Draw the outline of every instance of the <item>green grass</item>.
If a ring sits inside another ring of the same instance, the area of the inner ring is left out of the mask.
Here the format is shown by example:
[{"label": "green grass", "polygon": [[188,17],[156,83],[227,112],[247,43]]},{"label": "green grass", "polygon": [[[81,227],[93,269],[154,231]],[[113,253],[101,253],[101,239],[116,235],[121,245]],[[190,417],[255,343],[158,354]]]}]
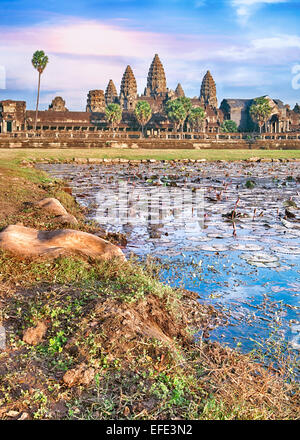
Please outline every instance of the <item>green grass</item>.
[{"label": "green grass", "polygon": [[47,174],[42,171],[37,170],[32,168],[25,168],[20,166],[20,162],[24,159],[21,157],[6,157],[0,149],[0,162],[1,174],[5,173],[9,177],[19,177],[27,180],[28,182],[40,184],[46,184],[51,182],[51,179],[47,175]]},{"label": "green grass", "polygon": [[[244,160],[252,157],[282,159],[300,159],[300,150],[232,150],[228,149],[224,150],[211,149],[207,150],[154,150],[136,149],[132,150],[116,149],[98,149],[93,149],[4,149],[0,149],[0,167],[4,162],[9,162],[15,166],[23,160],[33,159],[38,160],[43,159],[60,160],[58,161],[71,160],[74,158],[105,158],[110,159],[119,158],[135,160],[140,159],[172,160],[177,159],[204,159],[212,161],[215,160],[226,160],[230,161],[237,160]],[[31,174],[29,169],[28,174]]]},{"label": "green grass", "polygon": [[157,279],[149,277],[135,261],[121,262],[119,260],[99,263],[88,261],[76,256],[68,257],[63,257],[48,261],[26,261],[14,258],[9,254],[0,250],[0,265],[1,269],[0,278],[0,282],[7,282],[12,278],[15,283],[21,283],[24,287],[33,286],[42,282],[62,284],[83,284],[90,283],[94,287],[101,288],[103,292],[111,298],[115,298],[128,304],[133,303],[141,299],[150,294],[154,294],[160,298],[169,294],[173,289],[160,283]]}]

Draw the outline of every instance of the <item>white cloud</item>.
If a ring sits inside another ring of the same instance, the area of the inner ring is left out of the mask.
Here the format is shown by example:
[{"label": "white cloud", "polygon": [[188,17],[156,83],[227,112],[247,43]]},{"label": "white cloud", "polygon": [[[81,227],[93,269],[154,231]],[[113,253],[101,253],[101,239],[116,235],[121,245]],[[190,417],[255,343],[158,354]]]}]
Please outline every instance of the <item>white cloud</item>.
[{"label": "white cloud", "polygon": [[236,10],[237,15],[240,23],[243,24],[247,23],[247,22],[251,15],[253,15],[257,10],[259,8],[266,5],[285,3],[289,1],[290,0],[231,0],[231,4]]},{"label": "white cloud", "polygon": [[253,40],[252,45],[255,50],[268,50],[270,49],[279,51],[290,48],[296,48],[300,49],[300,36],[296,35],[282,34],[276,36],[267,38],[262,38]]},{"label": "white cloud", "polygon": [[271,37],[253,39],[247,42],[242,42],[239,44],[228,44],[225,51],[217,49],[211,54],[215,59],[240,63],[246,62],[258,65],[274,65],[272,66],[284,65],[298,61],[298,51],[300,48],[300,36],[296,35],[282,34],[278,34]]},{"label": "white cloud", "polygon": [[195,7],[197,8],[202,7],[206,5],[206,0],[196,0],[194,3]]},{"label": "white cloud", "polygon": [[5,89],[6,87],[6,74],[5,67],[0,65],[0,89]]}]

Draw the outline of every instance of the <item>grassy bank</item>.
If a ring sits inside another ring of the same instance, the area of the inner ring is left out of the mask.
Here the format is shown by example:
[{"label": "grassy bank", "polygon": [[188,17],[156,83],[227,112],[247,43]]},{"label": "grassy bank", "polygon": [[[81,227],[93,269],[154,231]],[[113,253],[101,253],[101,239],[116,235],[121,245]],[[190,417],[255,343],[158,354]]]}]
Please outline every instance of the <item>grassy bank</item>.
[{"label": "grassy bank", "polygon": [[[101,263],[79,256],[59,258],[49,261],[24,261],[0,250],[0,324],[5,327],[7,334],[7,349],[0,353],[0,419],[206,419],[294,419],[298,417],[299,391],[294,383],[285,382],[287,370],[264,366],[254,362],[250,355],[244,355],[206,339],[194,340],[193,335],[200,330],[205,334],[223,318],[210,306],[200,305],[195,294],[163,285],[158,279],[158,268],[151,259],[142,265],[136,261]],[[25,157],[23,152],[9,151],[5,161],[0,160],[0,229],[10,224],[19,222],[39,229],[62,228],[54,216],[44,214],[35,208],[34,202],[44,197],[57,197],[79,221],[78,228],[85,231],[105,234],[94,225],[86,223],[83,212],[66,190],[64,183],[50,180],[46,175],[31,168],[21,168],[16,163]],[[35,336],[40,328],[44,328],[43,337],[30,344],[24,336],[29,329]],[[118,237],[106,236],[110,240],[118,241]]]},{"label": "grassy bank", "polygon": [[217,160],[244,160],[255,157],[270,159],[300,159],[300,150],[213,150],[152,150],[135,149],[131,150],[110,148],[112,149],[24,149],[20,150],[16,149],[0,149],[0,161],[7,161],[14,162],[29,159],[43,159],[70,160],[74,158],[103,158],[110,159],[119,158],[135,160],[140,159],[172,160],[177,159],[205,159],[210,161]]}]

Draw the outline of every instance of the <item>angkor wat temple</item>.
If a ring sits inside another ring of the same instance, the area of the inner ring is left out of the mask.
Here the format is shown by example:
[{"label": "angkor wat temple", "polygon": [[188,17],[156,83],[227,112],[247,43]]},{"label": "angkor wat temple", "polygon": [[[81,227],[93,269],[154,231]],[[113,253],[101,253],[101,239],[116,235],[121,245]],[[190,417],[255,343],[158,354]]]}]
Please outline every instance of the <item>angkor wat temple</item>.
[{"label": "angkor wat temple", "polygon": [[[55,97],[47,110],[38,112],[37,130],[42,132],[57,131],[91,131],[104,130],[108,128],[105,116],[105,107],[111,103],[118,103],[123,109],[122,121],[119,125],[119,131],[134,131],[140,129],[134,114],[134,110],[138,100],[148,101],[152,109],[152,117],[147,126],[147,131],[150,135],[156,132],[173,131],[173,124],[168,119],[164,110],[166,102],[181,97],[185,97],[185,93],[180,83],[172,90],[168,88],[164,68],[157,53],[150,66],[147,79],[147,85],[142,95],[138,95],[136,80],[132,68],[127,66],[121,81],[120,93],[118,94],[113,79],[109,80],[106,90],[90,90],[87,96],[86,110],[82,112],[67,110],[65,101],[60,97]],[[204,107],[206,114],[204,129],[207,133],[220,133],[223,120],[234,120],[241,132],[254,131],[256,127],[249,113],[249,109],[255,99],[224,99],[218,109],[216,84],[209,70],[203,78],[198,97],[191,98],[193,107]],[[35,111],[26,109],[26,101],[5,100],[0,102],[0,133],[5,133],[21,131],[29,131],[33,129],[35,117]],[[292,110],[280,100],[267,97],[273,112],[265,125],[265,131],[279,133],[293,131],[300,131],[300,113],[298,105]],[[191,130],[187,122],[185,131]]]}]

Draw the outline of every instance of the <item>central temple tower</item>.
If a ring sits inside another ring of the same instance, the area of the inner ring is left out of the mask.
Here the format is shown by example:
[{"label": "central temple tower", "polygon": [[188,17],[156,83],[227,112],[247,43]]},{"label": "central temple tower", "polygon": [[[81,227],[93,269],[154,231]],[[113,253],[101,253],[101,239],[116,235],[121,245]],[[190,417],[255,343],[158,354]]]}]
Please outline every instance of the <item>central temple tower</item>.
[{"label": "central temple tower", "polygon": [[157,53],[155,55],[150,67],[147,80],[147,86],[144,92],[145,96],[160,96],[163,94],[167,93],[166,78],[164,68]]}]

